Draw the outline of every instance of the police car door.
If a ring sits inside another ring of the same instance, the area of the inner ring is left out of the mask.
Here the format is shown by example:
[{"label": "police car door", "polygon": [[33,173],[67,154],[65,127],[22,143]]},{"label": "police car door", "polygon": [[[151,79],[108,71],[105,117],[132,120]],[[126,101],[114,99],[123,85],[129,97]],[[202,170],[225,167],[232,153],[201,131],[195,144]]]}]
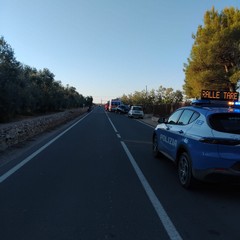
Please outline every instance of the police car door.
[{"label": "police car door", "polygon": [[163,146],[164,152],[164,154],[172,160],[175,160],[174,154],[173,154],[176,150],[176,145],[179,133],[178,132],[178,128],[177,124],[180,117],[183,111],[183,110],[180,109],[176,111],[171,115],[170,116],[166,124],[165,123],[165,128],[163,132],[160,137],[162,146]]},{"label": "police car door", "polygon": [[167,125],[168,125],[168,135],[167,142],[166,146],[169,157],[170,158],[175,161],[176,157],[177,149],[179,145],[183,140],[185,138],[185,134],[187,131],[191,126],[192,125],[189,125],[190,120],[194,113],[194,111],[187,109],[183,110],[180,110],[175,112],[176,114],[169,118]]}]

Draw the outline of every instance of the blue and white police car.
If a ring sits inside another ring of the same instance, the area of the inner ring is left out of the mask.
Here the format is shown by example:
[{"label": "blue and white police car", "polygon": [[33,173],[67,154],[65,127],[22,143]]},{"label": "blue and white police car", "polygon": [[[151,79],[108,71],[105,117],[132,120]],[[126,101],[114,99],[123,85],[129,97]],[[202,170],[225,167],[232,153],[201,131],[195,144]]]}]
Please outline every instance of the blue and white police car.
[{"label": "blue and white police car", "polygon": [[[216,102],[224,98],[222,93],[213,95],[215,100],[209,99],[210,92],[204,99],[197,101],[190,106],[186,106],[178,109],[170,115],[169,119],[160,119],[158,124],[153,133],[152,139],[154,156],[156,157],[162,154],[176,163],[179,179],[182,186],[186,188],[190,188],[195,184],[196,180],[209,181],[224,181],[229,180],[240,183],[240,108],[237,106],[238,102],[231,101],[231,106],[227,105],[225,101]],[[238,98],[238,95],[234,97]]]}]

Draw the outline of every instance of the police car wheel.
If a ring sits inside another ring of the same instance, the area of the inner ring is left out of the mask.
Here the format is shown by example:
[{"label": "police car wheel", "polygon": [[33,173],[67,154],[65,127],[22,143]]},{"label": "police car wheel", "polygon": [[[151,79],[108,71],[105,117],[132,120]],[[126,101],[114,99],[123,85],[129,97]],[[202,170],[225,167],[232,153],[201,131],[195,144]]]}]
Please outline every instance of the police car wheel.
[{"label": "police car wheel", "polygon": [[182,152],[179,158],[178,165],[178,175],[181,185],[186,188],[190,188],[193,187],[194,181],[192,174],[192,170],[191,163],[190,159],[187,153],[186,152]]},{"label": "police car wheel", "polygon": [[160,156],[160,154],[158,150],[158,144],[157,135],[154,135],[153,140],[152,150],[153,152],[153,156],[156,158]]}]

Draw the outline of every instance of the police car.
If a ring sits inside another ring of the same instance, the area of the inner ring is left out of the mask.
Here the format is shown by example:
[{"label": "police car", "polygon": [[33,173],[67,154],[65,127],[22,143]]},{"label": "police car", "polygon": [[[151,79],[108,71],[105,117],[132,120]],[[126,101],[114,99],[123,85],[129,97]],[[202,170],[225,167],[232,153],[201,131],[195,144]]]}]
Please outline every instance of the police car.
[{"label": "police car", "polygon": [[[240,113],[239,102],[231,101],[229,106],[227,100],[234,100],[230,97],[224,97],[224,92],[220,92],[219,96],[215,94],[211,95],[211,90],[202,100],[196,101],[190,106],[186,106],[178,109],[167,119],[159,119],[159,123],[153,133],[152,139],[154,156],[157,157],[162,154],[176,163],[178,173],[178,177],[182,186],[188,188],[193,187],[197,180],[216,182],[229,180],[240,183]],[[234,99],[238,99],[238,92]],[[219,101],[216,100],[225,100]]]}]

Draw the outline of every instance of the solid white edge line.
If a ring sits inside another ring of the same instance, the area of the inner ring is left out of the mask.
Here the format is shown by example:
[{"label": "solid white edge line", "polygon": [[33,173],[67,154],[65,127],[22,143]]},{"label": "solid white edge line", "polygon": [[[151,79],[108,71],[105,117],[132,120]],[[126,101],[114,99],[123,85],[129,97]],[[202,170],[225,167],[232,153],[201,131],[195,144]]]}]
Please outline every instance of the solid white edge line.
[{"label": "solid white edge line", "polygon": [[121,143],[133,167],[135,171],[151,202],[154,208],[164,227],[171,240],[182,240],[181,236],[180,235],[173,224],[154,192],[149,184],[146,179],[141,170],[138,166],[136,162],[128,149],[126,145],[122,140]]},{"label": "solid white edge line", "polygon": [[64,131],[58,135],[53,139],[37,150],[22,161],[18,164],[16,165],[8,171],[2,175],[0,177],[0,183],[1,183],[14,173],[31,160],[45,149],[54,142],[67,132],[81,121],[86,117],[89,115],[86,115],[79,120]]}]

